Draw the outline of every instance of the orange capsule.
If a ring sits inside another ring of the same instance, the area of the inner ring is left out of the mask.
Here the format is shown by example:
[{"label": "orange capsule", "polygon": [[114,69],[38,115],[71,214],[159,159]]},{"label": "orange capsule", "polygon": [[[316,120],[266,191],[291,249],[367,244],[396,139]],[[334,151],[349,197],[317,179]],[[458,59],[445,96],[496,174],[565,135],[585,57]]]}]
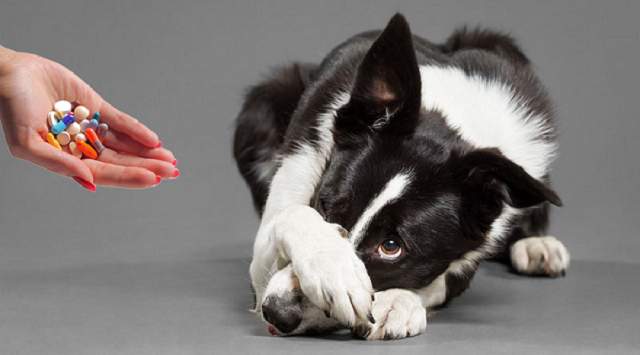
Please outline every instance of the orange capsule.
[{"label": "orange capsule", "polygon": [[98,154],[103,153],[101,152],[105,149],[103,145],[99,139],[98,136],[92,128],[87,128],[85,132],[85,134],[87,138],[93,146]]},{"label": "orange capsule", "polygon": [[76,143],[76,147],[86,156],[91,159],[97,159],[98,155],[96,151],[89,145],[84,141],[79,139]]},{"label": "orange capsule", "polygon": [[46,136],[47,141],[53,146],[58,148],[58,149],[62,150],[62,149],[58,141],[57,141],[52,133],[48,133]]}]

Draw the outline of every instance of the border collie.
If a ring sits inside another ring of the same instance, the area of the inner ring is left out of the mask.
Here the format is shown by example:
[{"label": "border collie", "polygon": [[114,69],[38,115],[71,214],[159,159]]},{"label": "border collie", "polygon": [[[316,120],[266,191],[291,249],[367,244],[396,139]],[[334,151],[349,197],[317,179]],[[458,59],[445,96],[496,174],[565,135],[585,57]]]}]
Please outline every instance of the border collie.
[{"label": "border collie", "polygon": [[273,335],[314,334],[347,328],[363,339],[394,339],[414,336],[426,330],[428,310],[443,306],[467,289],[480,261],[495,258],[509,261],[517,272],[527,275],[563,276],[570,257],[563,244],[552,237],[542,237],[548,222],[549,204],[561,206],[560,198],[549,187],[549,171],[556,152],[555,131],[552,103],[525,56],[509,36],[486,30],[458,30],[443,44],[435,44],[412,34],[404,17],[396,13],[384,30],[358,34],[332,50],[319,65],[295,63],[276,69],[270,77],[250,89],[236,125],[233,152],[240,171],[248,185],[261,219],[254,246],[250,272],[256,307]]}]

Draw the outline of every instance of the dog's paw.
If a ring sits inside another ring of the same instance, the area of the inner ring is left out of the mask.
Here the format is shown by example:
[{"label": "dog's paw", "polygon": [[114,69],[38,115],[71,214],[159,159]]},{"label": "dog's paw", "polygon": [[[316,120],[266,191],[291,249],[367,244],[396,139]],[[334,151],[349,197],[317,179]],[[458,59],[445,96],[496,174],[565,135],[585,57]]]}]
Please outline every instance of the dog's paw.
[{"label": "dog's paw", "polygon": [[328,223],[314,210],[307,206],[292,206],[282,211],[275,222],[274,237],[290,257],[294,273],[298,278],[302,291],[312,303],[324,311],[327,316],[334,319],[347,328],[360,324],[368,325],[371,320],[371,310],[373,290],[369,276],[363,262],[357,256],[353,245],[346,237],[345,229],[337,225]]},{"label": "dog's paw", "polygon": [[513,244],[510,251],[512,265],[517,272],[527,275],[545,275],[555,277],[560,275],[564,276],[570,260],[569,254],[562,242],[558,241],[555,237],[548,236],[546,237],[531,237],[520,240]]},{"label": "dog's paw", "polygon": [[367,340],[381,340],[400,339],[415,336],[425,331],[427,324],[427,314],[426,310],[422,305],[420,298],[416,293],[409,290],[399,289],[391,289],[375,293],[375,300],[373,304],[372,312],[376,321],[369,330],[362,326],[356,328],[354,333],[358,336]]},{"label": "dog's paw", "polygon": [[333,250],[329,253],[325,252],[319,252],[305,261],[293,265],[299,279],[301,288],[303,292],[313,304],[324,310],[326,316],[334,319],[347,328],[351,328],[358,324],[367,324],[372,321],[371,310],[373,290],[369,276],[363,263],[356,255],[352,245],[348,240],[342,238],[331,242]]}]

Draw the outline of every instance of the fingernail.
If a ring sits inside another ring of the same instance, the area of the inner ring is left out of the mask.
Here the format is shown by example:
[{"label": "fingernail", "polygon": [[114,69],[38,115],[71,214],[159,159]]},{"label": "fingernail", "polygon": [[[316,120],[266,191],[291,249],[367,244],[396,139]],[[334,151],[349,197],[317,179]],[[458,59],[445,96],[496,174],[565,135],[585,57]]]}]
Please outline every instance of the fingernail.
[{"label": "fingernail", "polygon": [[178,163],[176,159],[174,159],[173,164],[173,166],[177,166],[177,162]]},{"label": "fingernail", "polygon": [[96,190],[96,186],[92,183],[77,176],[72,176],[72,178],[84,188],[93,192],[97,191]]},{"label": "fingernail", "polygon": [[156,184],[155,182],[154,186],[159,184],[161,181],[162,180],[160,176],[157,176],[156,179]]},{"label": "fingernail", "polygon": [[155,147],[158,148],[162,147],[162,142],[159,142],[157,146]]},{"label": "fingernail", "polygon": [[370,323],[375,324],[376,322],[371,313],[370,311],[367,316],[368,319]]},{"label": "fingernail", "polygon": [[173,178],[177,178],[180,174],[179,170],[177,168],[174,172],[173,176],[171,177]]}]

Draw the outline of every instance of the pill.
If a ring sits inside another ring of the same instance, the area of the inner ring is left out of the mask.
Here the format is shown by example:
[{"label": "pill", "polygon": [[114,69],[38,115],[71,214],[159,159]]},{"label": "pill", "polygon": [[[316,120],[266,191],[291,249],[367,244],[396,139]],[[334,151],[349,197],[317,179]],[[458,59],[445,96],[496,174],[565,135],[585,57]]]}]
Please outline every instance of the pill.
[{"label": "pill", "polygon": [[49,126],[51,127],[55,126],[58,122],[59,121],[56,115],[55,111],[50,111],[47,117]]},{"label": "pill", "polygon": [[74,156],[78,158],[82,158],[82,153],[77,147],[75,142],[70,142],[69,145],[71,151]]},{"label": "pill", "polygon": [[76,141],[76,147],[86,156],[91,159],[96,159],[98,155],[97,154],[95,150],[83,140],[80,140]]},{"label": "pill", "polygon": [[90,115],[90,111],[84,106],[78,106],[74,111],[76,117],[76,121],[81,121],[85,119]]},{"label": "pill", "polygon": [[81,132],[85,132],[86,129],[90,122],[91,121],[84,119],[86,120],[81,121],[80,124]]},{"label": "pill", "polygon": [[67,127],[65,131],[69,133],[71,135],[75,135],[81,132],[81,127],[79,123],[75,122],[72,123],[72,124]]},{"label": "pill", "polygon": [[66,113],[62,113],[64,112],[58,110],[54,110],[55,114],[55,117],[59,119],[59,120],[63,118],[64,118],[65,114]]},{"label": "pill", "polygon": [[68,132],[64,131],[57,135],[56,138],[60,145],[65,145],[69,144],[70,140],[70,135]]},{"label": "pill", "polygon": [[97,112],[95,112],[93,116],[93,120],[94,119],[99,122],[100,118],[100,114]]},{"label": "pill", "polygon": [[81,105],[80,101],[76,100],[76,101],[71,102],[72,108],[72,110],[74,110],[79,106]]},{"label": "pill", "polygon": [[103,145],[99,139],[98,136],[95,131],[91,128],[87,128],[86,133],[85,131],[86,136],[93,147],[94,147],[98,154],[100,154],[105,149]]},{"label": "pill", "polygon": [[97,132],[96,132],[100,140],[103,141],[105,138],[108,131],[108,125],[103,123],[99,125]]},{"label": "pill", "polygon": [[81,134],[77,134],[74,139],[76,142],[80,140],[85,141],[86,141],[86,136],[84,134],[80,133]]},{"label": "pill", "polygon": [[51,132],[54,134],[58,134],[65,130],[68,126],[75,122],[75,119],[73,115],[66,115],[63,119],[59,121],[56,125],[52,127]]},{"label": "pill", "polygon": [[46,138],[49,143],[53,146],[58,148],[58,149],[62,150],[61,146],[60,145],[57,141],[52,133],[47,133]]},{"label": "pill", "polygon": [[90,128],[94,130],[94,132],[96,131],[99,125],[98,121],[94,119],[92,119],[87,126],[85,130]]},{"label": "pill", "polygon": [[69,102],[65,100],[63,100],[56,102],[54,105],[55,110],[58,110],[64,113],[65,114],[69,113],[72,109],[72,104]]}]

